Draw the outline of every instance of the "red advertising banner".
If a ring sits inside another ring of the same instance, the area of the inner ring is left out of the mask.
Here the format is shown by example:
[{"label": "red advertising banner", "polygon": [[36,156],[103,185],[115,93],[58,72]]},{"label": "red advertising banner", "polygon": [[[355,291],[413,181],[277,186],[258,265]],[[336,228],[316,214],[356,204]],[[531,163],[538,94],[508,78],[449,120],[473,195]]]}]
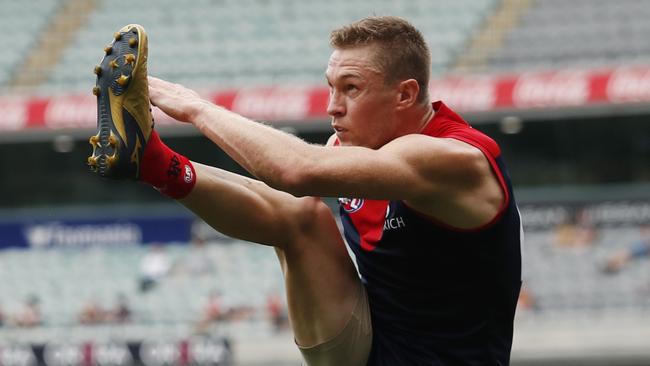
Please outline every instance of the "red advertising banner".
[{"label": "red advertising banner", "polygon": [[[461,112],[473,112],[543,108],[559,108],[603,104],[650,103],[650,65],[596,70],[568,70],[536,72],[506,75],[468,76],[452,76],[432,81],[430,85],[431,99],[444,101],[453,108]],[[217,104],[251,118],[273,122],[295,122],[327,119],[326,109],[328,96],[328,87],[296,87],[278,86],[272,87],[214,91],[203,95],[208,99]],[[46,97],[0,97],[0,131],[13,131],[29,129],[94,128],[96,123],[96,109],[95,96],[89,95],[65,95]],[[169,124],[174,122],[156,109],[154,118],[158,124]]]}]

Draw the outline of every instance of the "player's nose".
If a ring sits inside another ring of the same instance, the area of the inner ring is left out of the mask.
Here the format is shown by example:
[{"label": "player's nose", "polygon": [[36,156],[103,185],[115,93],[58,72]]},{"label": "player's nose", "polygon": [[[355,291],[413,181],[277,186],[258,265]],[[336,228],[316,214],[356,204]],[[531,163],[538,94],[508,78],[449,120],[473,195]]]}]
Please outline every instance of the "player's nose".
[{"label": "player's nose", "polygon": [[330,94],[328,101],[327,112],[329,116],[336,117],[340,117],[344,115],[346,111],[344,102],[338,93],[335,92]]}]

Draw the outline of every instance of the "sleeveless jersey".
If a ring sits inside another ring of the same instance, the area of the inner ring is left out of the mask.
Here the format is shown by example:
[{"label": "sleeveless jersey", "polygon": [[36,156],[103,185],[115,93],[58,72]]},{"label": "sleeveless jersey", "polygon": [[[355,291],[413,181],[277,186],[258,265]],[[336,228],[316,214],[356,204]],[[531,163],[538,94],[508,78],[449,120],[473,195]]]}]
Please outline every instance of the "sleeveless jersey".
[{"label": "sleeveless jersey", "polygon": [[476,147],[484,153],[501,185],[506,197],[498,214],[490,223],[477,229],[467,230],[453,228],[417,212],[401,201],[392,201],[340,198],[339,203],[346,241],[354,253],[359,272],[368,292],[373,331],[373,343],[368,366],[421,366],[508,365],[512,341],[514,313],[521,283],[521,229],[519,212],[516,206],[509,177],[495,141],[471,127],[459,116],[441,102],[434,102],[435,114],[421,133],[427,136],[458,139]]}]

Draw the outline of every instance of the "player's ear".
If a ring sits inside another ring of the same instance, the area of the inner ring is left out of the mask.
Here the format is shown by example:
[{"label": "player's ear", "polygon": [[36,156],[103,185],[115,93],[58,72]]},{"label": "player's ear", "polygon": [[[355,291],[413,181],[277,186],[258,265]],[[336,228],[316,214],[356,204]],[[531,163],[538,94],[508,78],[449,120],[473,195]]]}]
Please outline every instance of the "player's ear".
[{"label": "player's ear", "polygon": [[396,108],[399,110],[403,110],[408,108],[417,103],[417,101],[420,90],[417,80],[413,79],[408,79],[399,83],[397,87],[397,104]]}]

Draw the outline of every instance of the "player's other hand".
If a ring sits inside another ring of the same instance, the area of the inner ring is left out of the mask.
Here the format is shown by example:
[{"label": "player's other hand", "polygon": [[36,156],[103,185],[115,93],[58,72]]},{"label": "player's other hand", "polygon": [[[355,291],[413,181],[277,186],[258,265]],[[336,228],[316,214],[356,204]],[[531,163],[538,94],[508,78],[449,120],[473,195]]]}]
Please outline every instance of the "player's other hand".
[{"label": "player's other hand", "polygon": [[198,93],[179,84],[172,83],[150,76],[148,78],[150,100],[152,104],[160,109],[169,116],[179,121],[186,122],[192,122],[194,118],[205,105],[210,103],[201,98]]}]

